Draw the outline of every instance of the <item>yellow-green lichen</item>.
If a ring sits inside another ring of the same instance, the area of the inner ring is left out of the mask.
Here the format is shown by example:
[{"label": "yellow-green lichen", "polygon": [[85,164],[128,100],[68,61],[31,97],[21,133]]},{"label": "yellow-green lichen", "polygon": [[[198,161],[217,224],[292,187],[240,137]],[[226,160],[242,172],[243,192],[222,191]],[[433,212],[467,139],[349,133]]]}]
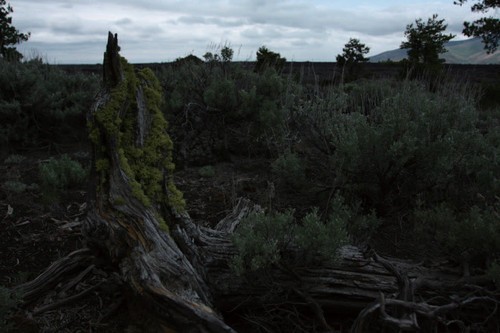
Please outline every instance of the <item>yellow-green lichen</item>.
[{"label": "yellow-green lichen", "polygon": [[95,115],[96,119],[99,123],[106,131],[108,135],[112,135],[113,136],[118,135],[120,129],[121,123],[121,119],[119,113],[125,103],[127,99],[127,80],[120,82],[116,87],[112,89],[111,94],[112,98],[108,101],[104,108],[100,109]]},{"label": "yellow-green lichen", "polygon": [[133,196],[139,200],[143,204],[148,207],[150,207],[151,203],[150,199],[146,196],[140,183],[137,181],[135,173],[134,173],[130,164],[126,156],[125,150],[121,147],[118,151],[121,169],[124,171],[128,178],[129,184],[130,184]]},{"label": "yellow-green lichen", "polygon": [[173,182],[174,181],[169,181],[167,185],[168,193],[168,198],[170,206],[176,210],[180,212],[184,211],[186,203],[183,197],[183,193],[177,188]]},{"label": "yellow-green lichen", "polygon": [[159,228],[165,232],[169,232],[169,228],[165,220],[161,216],[157,215],[156,214],[156,218],[159,223]]},{"label": "yellow-green lichen", "polygon": [[126,202],[124,198],[120,196],[119,196],[115,198],[114,197],[113,204],[113,205],[118,206],[119,206],[125,205]]},{"label": "yellow-green lichen", "polygon": [[[172,161],[173,144],[166,131],[168,124],[161,111],[161,106],[163,102],[161,86],[151,69],[145,69],[135,72],[133,67],[123,57],[121,63],[125,78],[111,91],[109,100],[106,105],[95,114],[95,124],[90,124],[89,131],[92,142],[97,145],[104,145],[103,136],[116,145],[120,167],[127,176],[133,196],[148,207],[165,205],[177,211],[184,211],[185,203],[182,193],[176,187],[173,181],[172,176],[175,167]],[[142,93],[147,111],[144,120],[148,131],[140,145],[137,141],[138,115],[139,107],[136,94]],[[96,170],[101,171],[109,171],[109,158],[105,156],[96,159]],[[159,216],[158,220],[162,229],[167,230],[167,225],[163,218]],[[101,154],[106,152],[102,149]]]},{"label": "yellow-green lichen", "polygon": [[100,145],[101,139],[100,132],[98,128],[93,124],[89,122],[88,125],[89,134],[89,138],[93,144],[98,145]]},{"label": "yellow-green lichen", "polygon": [[101,159],[97,159],[95,163],[96,165],[96,172],[105,171],[109,170],[110,166],[109,160],[105,158],[99,158]]}]

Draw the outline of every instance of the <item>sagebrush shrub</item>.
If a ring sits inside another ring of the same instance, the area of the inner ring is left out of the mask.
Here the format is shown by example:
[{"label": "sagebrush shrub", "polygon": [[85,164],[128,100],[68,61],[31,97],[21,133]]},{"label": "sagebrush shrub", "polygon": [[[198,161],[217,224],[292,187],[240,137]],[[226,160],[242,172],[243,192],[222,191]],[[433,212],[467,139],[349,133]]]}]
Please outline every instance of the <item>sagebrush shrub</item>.
[{"label": "sagebrush shrub", "polygon": [[79,73],[69,74],[56,66],[45,64],[38,60],[21,63],[6,62],[0,59],[0,145],[9,145],[38,146],[59,140],[69,141],[85,134],[85,113],[91,105],[99,85],[97,76]]},{"label": "sagebrush shrub", "polygon": [[416,209],[412,215],[419,235],[423,239],[436,239],[439,243],[444,245],[445,249],[454,257],[460,259],[464,256],[468,260],[474,260],[476,264],[486,265],[489,262],[497,257],[500,252],[500,227],[498,216],[500,205],[493,206],[482,208],[474,206],[462,212],[444,203],[431,209]]},{"label": "sagebrush shrub", "polygon": [[[458,209],[477,204],[477,192],[491,201],[500,188],[498,177],[500,170],[498,157],[499,143],[497,131],[493,128],[486,130],[478,128],[478,113],[473,100],[467,98],[467,92],[459,91],[429,92],[424,85],[414,82],[403,82],[397,86],[388,83],[386,88],[365,90],[367,94],[374,93],[374,97],[360,95],[360,103],[371,107],[356,108],[348,105],[357,104],[352,100],[338,110],[326,108],[330,103],[316,104],[302,109],[306,123],[301,137],[303,141],[313,143],[304,151],[316,154],[304,157],[311,160],[322,162],[316,170],[319,179],[326,183],[334,184],[346,198],[356,201],[360,200],[364,209],[368,211],[375,210],[378,216],[389,218],[403,215],[415,206],[417,197],[429,207],[447,200]],[[367,104],[366,100],[375,101]],[[324,148],[318,151],[315,147]]]},{"label": "sagebrush shrub", "polygon": [[207,178],[211,178],[215,176],[216,174],[215,168],[211,165],[206,165],[208,166],[204,166],[198,169],[198,174],[202,177]]},{"label": "sagebrush shrub", "polygon": [[228,113],[235,112],[238,105],[238,98],[236,89],[234,81],[227,79],[222,79],[222,78],[211,82],[211,83],[205,90],[203,95],[205,104],[211,108],[213,108],[216,110]]},{"label": "sagebrush shrub", "polygon": [[302,162],[296,153],[287,150],[282,154],[272,163],[271,167],[273,172],[281,181],[290,186],[296,189],[301,189],[304,187],[305,179],[305,169]]},{"label": "sagebrush shrub", "polygon": [[239,274],[266,269],[274,265],[285,267],[292,269],[298,266],[306,266],[321,262],[334,263],[338,256],[338,250],[348,242],[347,225],[354,216],[347,206],[343,205],[343,201],[339,199],[336,203],[329,218],[325,221],[321,219],[316,208],[299,221],[295,219],[293,210],[288,210],[282,213],[275,212],[267,213],[262,212],[252,214],[242,221],[233,237],[233,241],[239,253],[233,258],[232,267],[235,272]]},{"label": "sagebrush shrub", "polygon": [[16,154],[12,154],[8,156],[4,161],[5,164],[18,164],[22,162],[26,159],[26,157],[21,155]]},{"label": "sagebrush shrub", "polygon": [[406,225],[409,234],[415,231],[421,241],[441,244],[441,250],[459,257],[465,253],[478,264],[484,265],[500,256],[500,236],[498,198],[500,191],[500,129],[497,110],[477,110],[477,92],[468,87],[442,80],[443,86],[435,84],[430,88],[428,84],[415,81],[391,82],[387,81],[355,83],[335,88],[331,92],[302,103],[289,118],[303,125],[295,127],[298,139],[302,142],[301,156],[314,178],[307,180],[311,189],[330,187],[330,192],[336,191],[345,197],[351,209],[358,209],[376,222],[351,223],[351,234],[370,234],[379,223]]},{"label": "sagebrush shrub", "polygon": [[263,212],[252,214],[242,221],[239,227],[233,237],[233,241],[238,250],[238,255],[233,258],[232,267],[236,273],[241,274],[247,271],[254,271],[268,267],[281,261],[284,253],[288,248],[293,238],[295,226],[293,215],[293,211],[287,211],[283,213],[278,213],[266,214]]},{"label": "sagebrush shrub", "polygon": [[8,192],[16,193],[17,194],[22,193],[28,189],[28,185],[16,180],[7,180],[9,181],[5,181],[2,185],[3,190],[7,191]]},{"label": "sagebrush shrub", "polygon": [[296,231],[295,241],[300,248],[304,264],[326,261],[331,263],[336,261],[338,257],[338,249],[348,242],[347,226],[349,222],[348,218],[350,217],[348,210],[343,207],[339,210],[334,209],[331,215],[326,221],[322,221],[318,213],[318,208],[314,209],[303,218]]},{"label": "sagebrush shrub", "polygon": [[57,159],[51,158],[48,162],[42,163],[39,167],[39,176],[43,188],[51,190],[57,190],[70,188],[70,187],[82,184],[85,180],[87,176],[87,172],[79,162],[72,160],[68,155],[64,155]]},{"label": "sagebrush shrub", "polygon": [[[224,142],[224,149],[241,151],[242,146],[246,146],[247,151],[257,152],[268,151],[274,143],[283,141],[285,124],[284,111],[288,103],[293,104],[289,95],[284,94],[286,90],[298,90],[289,88],[293,84],[280,75],[272,67],[257,73],[247,70],[236,64],[217,60],[204,62],[188,61],[164,68],[158,71],[157,75],[164,89],[166,102],[163,110],[166,116],[173,124],[173,136],[184,137],[185,133],[175,133],[178,129],[189,128],[193,131],[209,131],[210,137]],[[227,132],[228,127],[233,130]]]}]

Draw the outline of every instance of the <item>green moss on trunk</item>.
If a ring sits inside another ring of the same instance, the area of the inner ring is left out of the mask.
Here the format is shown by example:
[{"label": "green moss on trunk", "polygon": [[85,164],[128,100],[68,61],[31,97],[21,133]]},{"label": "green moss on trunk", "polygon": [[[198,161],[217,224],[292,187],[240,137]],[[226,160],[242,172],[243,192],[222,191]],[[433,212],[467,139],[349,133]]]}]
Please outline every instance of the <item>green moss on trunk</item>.
[{"label": "green moss on trunk", "polygon": [[[112,88],[109,99],[103,107],[96,112],[89,126],[90,138],[97,150],[96,167],[100,177],[105,177],[107,182],[111,168],[110,160],[104,147],[98,151],[100,147],[112,141],[118,153],[120,168],[127,175],[133,196],[147,207],[156,206],[154,208],[167,207],[176,211],[185,211],[185,202],[182,194],[175,186],[172,175],[175,167],[172,161],[173,143],[167,132],[168,124],[161,111],[161,106],[163,102],[162,89],[158,80],[150,69],[142,69],[136,73],[133,67],[122,57],[121,62],[124,73],[124,78],[116,87]],[[139,133],[138,114],[141,107],[145,107],[146,111],[141,130],[145,131],[143,139],[138,140]],[[159,220],[163,230],[167,230],[167,224],[162,216]],[[140,101],[144,101],[143,105],[139,105]],[[104,183],[101,178],[101,188]]]}]

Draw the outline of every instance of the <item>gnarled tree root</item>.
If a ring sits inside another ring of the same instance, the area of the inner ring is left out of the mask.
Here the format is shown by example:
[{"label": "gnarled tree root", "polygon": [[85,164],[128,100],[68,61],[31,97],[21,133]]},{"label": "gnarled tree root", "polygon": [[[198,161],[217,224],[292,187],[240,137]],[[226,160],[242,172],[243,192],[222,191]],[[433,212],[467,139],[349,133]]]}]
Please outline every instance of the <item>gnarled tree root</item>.
[{"label": "gnarled tree root", "polygon": [[18,286],[13,291],[19,294],[24,303],[29,303],[40,298],[60,282],[67,281],[72,276],[86,270],[86,268],[90,266],[94,258],[88,248],[83,248],[73,252],[53,263],[43,272],[39,276],[33,280]]}]

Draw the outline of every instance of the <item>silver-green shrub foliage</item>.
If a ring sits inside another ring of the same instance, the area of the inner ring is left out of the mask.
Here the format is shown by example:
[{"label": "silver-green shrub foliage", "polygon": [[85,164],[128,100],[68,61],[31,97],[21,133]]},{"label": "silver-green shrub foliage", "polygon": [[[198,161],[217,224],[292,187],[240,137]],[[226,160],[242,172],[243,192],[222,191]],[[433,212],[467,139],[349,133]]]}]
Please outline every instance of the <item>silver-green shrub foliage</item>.
[{"label": "silver-green shrub foliage", "polygon": [[27,190],[28,189],[28,185],[16,180],[7,180],[9,181],[5,181],[2,185],[2,187],[5,191],[10,192],[16,193],[18,194],[23,192]]},{"label": "silver-green shrub foliage", "polygon": [[[500,251],[500,237],[498,197],[500,190],[500,133],[499,118],[487,116],[488,111],[478,111],[473,90],[466,86],[454,85],[448,82],[431,90],[426,85],[415,81],[392,82],[379,81],[379,88],[369,82],[336,89],[328,95],[312,103],[304,103],[298,107],[298,118],[302,123],[298,137],[304,142],[312,142],[311,147],[321,147],[315,150],[301,148],[305,152],[304,161],[315,171],[316,177],[308,182],[312,188],[316,184],[333,184],[332,190],[338,191],[351,206],[358,205],[364,213],[372,212],[386,223],[405,223],[409,231],[415,226],[426,229],[427,238],[438,240],[449,251],[458,254],[466,248],[473,254],[495,259]],[[322,161],[312,165],[311,161]]]},{"label": "silver-green shrub foliage", "polygon": [[[232,149],[236,146],[246,145],[249,151],[267,149],[269,141],[279,140],[283,134],[286,94],[288,81],[272,68],[268,68],[260,73],[242,69],[238,64],[211,60],[207,63],[192,61],[180,62],[171,67],[160,70],[157,75],[165,89],[165,114],[174,121],[182,119],[181,126],[192,125],[198,120],[204,127],[212,127],[215,135],[224,135],[227,148]],[[234,131],[226,131],[229,127]]]},{"label": "silver-green shrub foliage", "polygon": [[349,241],[346,227],[349,221],[353,216],[348,207],[344,205],[342,198],[336,196],[332,213],[326,221],[321,219],[316,208],[299,221],[294,218],[292,209],[281,213],[267,213],[262,212],[253,214],[242,221],[233,238],[233,241],[239,253],[233,258],[232,267],[235,272],[239,274],[268,268],[274,265],[291,269],[297,266],[305,266],[325,262],[334,263],[338,257],[338,250]]},{"label": "silver-green shrub foliage", "polygon": [[51,158],[48,162],[41,164],[39,168],[39,173],[42,186],[47,189],[63,189],[83,183],[87,176],[87,172],[86,171],[79,162],[72,160],[68,155],[64,155],[57,159]]},{"label": "silver-green shrub foliage", "polygon": [[288,250],[294,235],[295,225],[293,215],[293,211],[288,211],[283,213],[267,214],[262,212],[252,214],[242,221],[237,231],[233,237],[233,241],[238,250],[238,255],[233,260],[232,267],[239,275],[247,271],[255,271],[281,262],[284,252]]},{"label": "silver-green shrub foliage", "polygon": [[[85,133],[85,113],[92,103],[99,84],[98,77],[79,73],[69,74],[54,66],[43,63],[40,59],[34,59],[25,63],[8,62],[0,59],[0,145],[24,145],[35,146],[64,139],[65,142],[77,133]],[[77,125],[80,131],[75,131]]]},{"label": "silver-green shrub foliage", "polygon": [[[257,73],[233,66],[201,63],[188,65],[160,75],[166,88],[167,111],[182,115],[181,119],[187,122],[211,113],[217,119],[215,133],[224,133],[225,149],[257,155],[264,152],[273,157],[272,172],[286,185],[317,200],[317,205],[329,215],[333,212],[332,196],[336,193],[346,199],[344,204],[353,214],[345,223],[352,239],[364,241],[380,225],[398,224],[398,228],[409,233],[424,229],[428,241],[437,241],[445,251],[458,252],[469,246],[475,254],[495,260],[500,256],[500,245],[491,240],[500,238],[497,222],[500,210],[497,197],[500,192],[500,112],[478,109],[476,91],[469,86],[455,83],[451,78],[433,77],[433,84],[415,80],[366,80],[324,88],[302,85],[293,79],[286,79],[271,69]],[[279,261],[282,241],[265,245],[252,264],[250,257],[242,259],[249,268],[262,266],[262,262]],[[271,214],[259,220],[275,219],[276,231],[284,224],[286,232],[293,230],[297,236],[298,224],[293,218],[275,217]],[[250,244],[241,239],[241,245],[251,253]],[[448,214],[437,223],[433,216],[442,216]],[[251,231],[252,238],[264,234]],[[298,238],[291,237],[296,247]],[[314,224],[306,219],[305,223]]]},{"label": "silver-green shrub foliage", "polygon": [[273,173],[277,175],[281,180],[291,187],[299,189],[304,187],[305,179],[305,171],[303,163],[297,155],[296,153],[287,150],[276,159],[271,165]]}]

